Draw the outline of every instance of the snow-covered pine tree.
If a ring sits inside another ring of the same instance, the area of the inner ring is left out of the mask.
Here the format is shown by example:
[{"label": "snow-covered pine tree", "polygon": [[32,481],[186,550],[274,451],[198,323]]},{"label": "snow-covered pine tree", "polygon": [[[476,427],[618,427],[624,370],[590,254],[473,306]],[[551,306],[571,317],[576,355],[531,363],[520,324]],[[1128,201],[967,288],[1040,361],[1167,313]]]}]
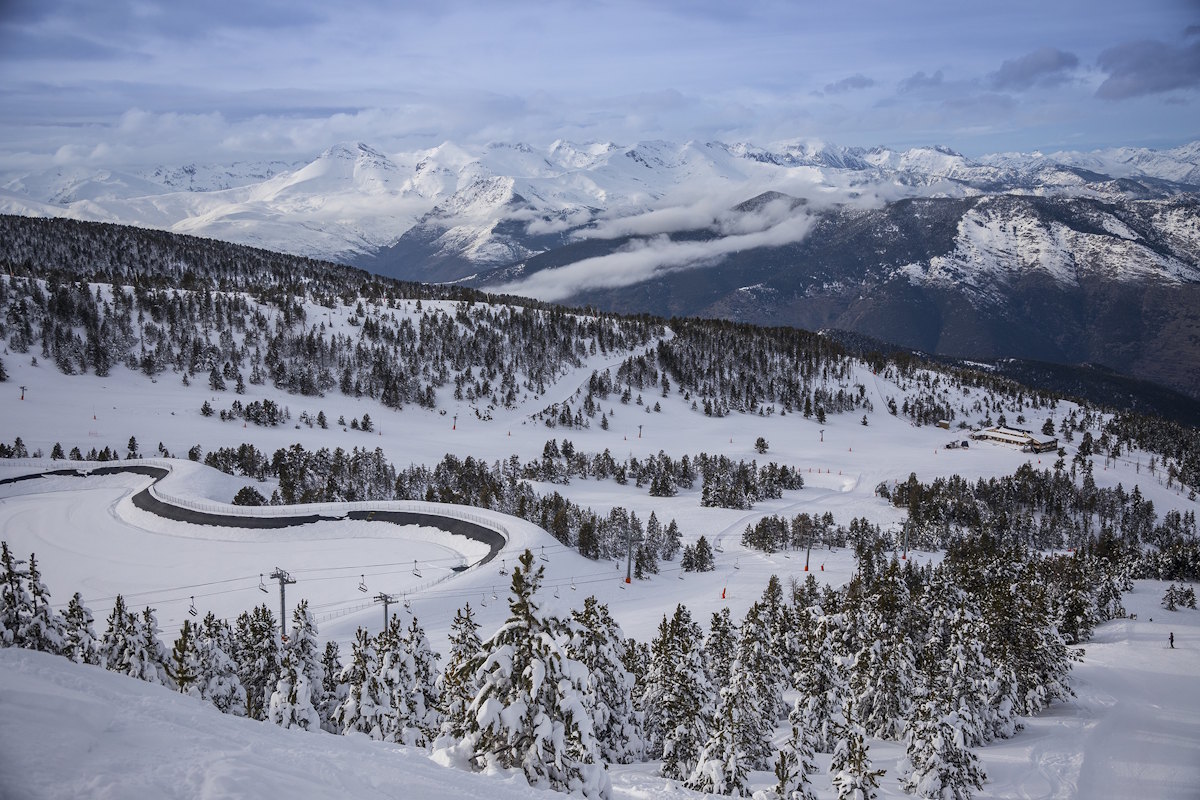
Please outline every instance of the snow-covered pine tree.
[{"label": "snow-covered pine tree", "polygon": [[466,735],[467,724],[466,711],[478,690],[472,663],[481,650],[481,640],[477,632],[481,626],[475,621],[473,609],[468,603],[457,611],[451,625],[450,640],[450,649],[445,668],[439,677],[439,690],[444,734],[456,742]]},{"label": "snow-covered pine tree", "polygon": [[28,615],[21,620],[17,633],[17,638],[21,647],[28,649],[57,654],[61,654],[65,646],[64,624],[61,615],[50,606],[50,594],[41,578],[35,554],[31,554],[25,578],[30,600]]},{"label": "snow-covered pine tree", "polygon": [[267,606],[263,603],[251,612],[244,612],[238,617],[235,628],[233,657],[238,666],[238,677],[246,692],[248,717],[260,720],[266,719],[267,706],[280,672],[280,644],[275,619]]},{"label": "snow-covered pine tree", "polygon": [[713,613],[708,634],[703,643],[703,662],[708,672],[712,684],[717,690],[729,684],[730,671],[736,655],[738,639],[738,630],[733,621],[728,607],[723,607],[720,611]]},{"label": "snow-covered pine tree", "polygon": [[[739,657],[731,664],[729,685],[721,688],[708,739],[697,757],[696,764],[686,783],[689,788],[707,793],[743,796],[746,792],[749,769],[758,769],[759,751],[768,748],[770,731],[766,723],[757,693],[757,682],[744,661]],[[739,656],[745,653],[745,648],[739,648]]]},{"label": "snow-covered pine tree", "polygon": [[136,618],[128,611],[122,595],[117,595],[114,601],[114,606],[107,619],[106,629],[99,642],[99,654],[100,662],[106,669],[123,674],[131,674],[131,660],[133,648],[133,641],[136,637]]},{"label": "snow-covered pine tree", "polygon": [[177,691],[196,697],[202,697],[203,669],[197,639],[198,630],[189,619],[184,619],[169,656],[164,666],[167,674]]},{"label": "snow-covered pine tree", "polygon": [[75,592],[64,615],[64,626],[65,642],[63,654],[76,663],[93,664],[100,664],[99,646],[94,629],[92,612],[83,604],[80,592]]},{"label": "snow-covered pine tree", "polygon": [[859,628],[862,645],[855,654],[850,675],[850,691],[859,715],[858,720],[870,736],[894,740],[901,738],[916,677],[915,659],[905,625],[905,611],[909,605],[909,592],[901,576],[898,563],[894,558],[868,587]]},{"label": "snow-covered pine tree", "polygon": [[[738,656],[755,685],[759,712],[767,725],[771,728],[788,712],[782,694],[787,673],[782,656],[772,643],[769,621],[765,617],[765,607],[756,601],[748,610],[739,631]],[[769,746],[762,742],[761,751],[748,754],[756,769],[765,769],[770,756]]]},{"label": "snow-covered pine tree", "polygon": [[362,627],[357,630],[350,661],[343,669],[339,679],[347,688],[346,697],[334,712],[333,721],[339,732],[345,735],[361,733],[378,740],[386,740],[393,727],[392,719],[393,715],[387,688],[379,678],[380,666],[375,639]]},{"label": "snow-covered pine tree", "polygon": [[480,652],[472,662],[480,688],[467,710],[468,729],[460,748],[435,754],[442,759],[454,760],[461,752],[476,769],[520,769],[532,786],[579,793],[590,798],[609,798],[612,788],[597,745],[589,709],[595,703],[589,692],[587,669],[566,655],[556,638],[563,624],[540,615],[534,597],[545,572],[528,549],[513,567],[509,617],[499,630],[483,643]]},{"label": "snow-covered pine tree", "polygon": [[884,774],[885,770],[872,770],[864,730],[854,720],[853,700],[847,700],[842,709],[841,718],[835,724],[836,743],[830,768],[833,787],[836,791],[838,800],[872,800],[878,787],[878,778]]},{"label": "snow-covered pine tree", "polygon": [[293,610],[291,634],[284,646],[280,674],[268,704],[268,719],[284,728],[299,727],[305,730],[319,730],[321,721],[317,707],[320,702],[325,677],[317,640],[317,628],[306,599],[302,599]]},{"label": "snow-covered pine tree", "polygon": [[797,701],[789,715],[790,735],[778,752],[774,766],[775,786],[755,795],[755,800],[818,800],[808,776],[818,771],[814,761],[814,754],[801,701]]},{"label": "snow-covered pine tree", "polygon": [[393,614],[389,620],[388,625],[375,639],[376,651],[379,665],[378,676],[387,696],[388,715],[377,717],[377,726],[384,740],[413,746],[420,735],[413,718],[411,693],[415,684],[415,667],[404,643],[405,632],[403,624],[398,615]]},{"label": "snow-covered pine tree", "polygon": [[986,776],[979,764],[977,757],[965,742],[966,726],[955,710],[945,711],[935,699],[921,702],[907,728],[905,736],[906,750],[900,766],[900,783],[905,790],[920,797],[938,800],[970,800],[972,789],[980,789]]},{"label": "snow-covered pine tree", "polygon": [[941,663],[929,665],[939,669],[939,677],[932,682],[930,692],[945,699],[940,710],[956,712],[966,746],[974,747],[992,740],[996,731],[1005,729],[1005,723],[997,717],[1012,706],[992,707],[989,697],[989,685],[993,672],[993,666],[985,653],[980,626],[971,611],[961,607],[956,613],[951,627],[949,648]]},{"label": "snow-covered pine tree", "polygon": [[340,658],[339,644],[331,639],[326,645],[321,661],[324,678],[320,698],[316,706],[321,719],[321,727],[328,732],[338,733],[339,729],[332,720],[337,708],[344,700],[347,693],[347,687],[340,679],[343,668]]},{"label": "snow-covered pine tree", "polygon": [[812,626],[814,633],[809,642],[797,652],[799,666],[793,677],[793,684],[799,694],[797,705],[802,707],[811,737],[811,743],[818,752],[832,753],[837,741],[835,724],[846,690],[844,683],[844,658],[840,653],[841,615],[825,615],[817,605],[802,611],[815,618]]},{"label": "snow-covered pine tree", "polygon": [[584,665],[589,673],[589,683],[595,702],[592,711],[593,727],[601,755],[605,762],[627,764],[639,759],[643,750],[641,715],[634,707],[633,694],[635,679],[624,667],[625,641],[623,633],[609,613],[606,605],[600,604],[593,595],[584,599],[584,609],[574,611],[570,638],[566,645],[567,655]]},{"label": "snow-covered pine tree", "polygon": [[641,705],[645,713],[649,757],[662,757],[661,775],[687,781],[695,767],[697,758],[709,735],[708,722],[712,709],[712,689],[704,669],[698,644],[702,633],[700,626],[694,623],[686,606],[678,605],[670,621],[664,618],[659,628],[659,634],[651,647],[651,660],[642,689]]},{"label": "snow-covered pine tree", "polygon": [[417,618],[413,615],[404,640],[406,650],[412,662],[414,681],[410,694],[410,708],[413,722],[420,735],[419,746],[428,747],[435,739],[442,723],[439,681],[440,674],[437,666],[438,654],[433,651],[426,634]]},{"label": "snow-covered pine tree", "polygon": [[237,667],[230,653],[233,649],[233,632],[227,621],[217,618],[209,611],[200,625],[196,637],[196,645],[200,657],[201,677],[197,684],[200,688],[201,695],[223,713],[239,716],[247,716],[246,693],[239,679]]},{"label": "snow-covered pine tree", "polygon": [[154,609],[146,606],[140,618],[132,618],[131,629],[128,674],[147,682],[174,687],[166,671],[168,652],[159,637],[159,629]]},{"label": "snow-covered pine tree", "polygon": [[305,672],[303,658],[300,652],[292,648],[285,648],[280,669],[280,674],[268,703],[267,718],[270,722],[284,728],[297,728],[313,731],[320,730],[320,718],[313,704],[311,695],[312,685]]},{"label": "snow-covered pine tree", "polygon": [[32,600],[26,587],[24,570],[20,570],[5,540],[0,542],[0,582],[0,645],[5,647],[20,646],[19,632],[30,612]]}]

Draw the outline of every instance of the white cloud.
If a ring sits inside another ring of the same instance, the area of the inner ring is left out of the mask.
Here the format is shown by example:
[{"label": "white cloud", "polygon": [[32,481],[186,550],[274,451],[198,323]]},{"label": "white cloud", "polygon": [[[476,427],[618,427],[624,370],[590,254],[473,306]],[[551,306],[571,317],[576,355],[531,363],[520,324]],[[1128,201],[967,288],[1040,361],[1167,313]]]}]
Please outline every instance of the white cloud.
[{"label": "white cloud", "polygon": [[632,285],[669,273],[705,266],[738,251],[764,247],[776,247],[799,241],[811,230],[814,220],[809,214],[799,213],[788,217],[769,227],[749,233],[728,235],[706,241],[674,241],[664,234],[637,240],[616,253],[582,260],[556,269],[542,271],[522,280],[496,287],[494,291],[531,297],[546,301],[563,300],[583,291],[616,288]]}]

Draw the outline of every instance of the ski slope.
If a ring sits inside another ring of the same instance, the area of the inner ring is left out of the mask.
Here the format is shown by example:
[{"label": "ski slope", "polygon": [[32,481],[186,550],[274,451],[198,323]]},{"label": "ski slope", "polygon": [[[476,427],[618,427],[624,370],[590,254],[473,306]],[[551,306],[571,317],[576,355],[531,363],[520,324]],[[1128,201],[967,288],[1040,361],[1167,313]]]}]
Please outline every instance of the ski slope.
[{"label": "ski slope", "polygon": [[[565,615],[591,593],[608,605],[626,635],[649,641],[662,617],[684,602],[702,625],[723,606],[740,618],[771,577],[804,578],[804,552],[761,554],[741,547],[741,530],[766,514],[831,513],[842,525],[857,517],[897,529],[906,513],[874,495],[878,484],[957,473],[973,480],[1010,474],[1027,461],[1042,469],[1053,464],[998,443],[974,442],[969,450],[945,450],[944,443],[965,434],[918,426],[886,412],[886,397],[902,402],[906,390],[860,366],[852,381],[864,385],[874,406],[864,427],[858,415],[831,416],[823,425],[797,414],[706,416],[674,390],[666,397],[648,391],[642,405],[605,402],[610,429],[554,430],[533,418],[543,407],[572,398],[593,370],[614,366],[628,354],[608,353],[564,372],[556,383],[485,419],[444,396],[440,408],[392,410],[364,398],[291,396],[253,385],[240,400],[270,399],[331,420],[370,413],[378,428],[372,433],[301,426],[249,427],[199,415],[204,399],[222,408],[234,397],[164,375],[156,382],[119,364],[107,378],[63,375],[49,365],[6,357],[10,380],[0,387],[0,441],[22,437],[28,449],[116,447],[136,436],[144,453],[159,443],[177,455],[200,442],[206,451],[250,442],[268,453],[299,441],[307,447],[380,448],[394,465],[435,464],[447,453],[486,459],[537,459],[547,439],[570,439],[578,450],[623,458],[706,453],[792,465],[802,472],[806,487],[745,510],[700,507],[699,488],[666,498],[649,497],[646,488],[590,479],[534,486],[603,513],[616,506],[679,523],[686,544],[702,535],[721,546],[715,572],[683,574],[675,561],[647,580],[624,584],[625,562],[585,560],[532,524],[495,514],[510,540],[496,559],[470,570],[487,548],[438,530],[339,518],[278,530],[219,528],[164,520],[135,508],[129,499],[151,481],[136,475],[43,478],[0,486],[0,535],[21,558],[33,551],[57,606],[79,590],[101,629],[118,592],[135,608],[156,607],[163,639],[170,642],[191,608],[229,618],[263,602],[278,615],[279,589],[267,576],[279,567],[296,579],[286,592],[287,613],[303,597],[317,614],[321,637],[348,645],[360,625],[376,632],[384,621],[379,592],[398,598],[390,611],[416,614],[441,652],[455,610],[470,601],[486,635],[505,619],[508,571],[527,546],[546,570],[540,601],[545,611]],[[484,779],[433,767],[422,754],[379,744],[284,732],[218,715],[162,690],[31,654],[4,651],[0,661],[0,797],[246,796],[370,797],[405,789],[406,796],[530,793],[519,777]],[[1076,699],[1029,721],[1018,737],[981,748],[986,797],[1200,798],[1200,624],[1195,611],[1159,612],[1163,585],[1143,581],[1123,602],[1140,619],[1101,625],[1075,673]],[[176,458],[159,491],[177,499],[236,513],[226,505],[248,483],[268,496],[273,488]],[[1138,486],[1159,514],[1196,505],[1147,468],[1150,455],[1134,450],[1109,463],[1096,458],[1095,479],[1099,486]],[[694,796],[656,776],[656,764],[612,767],[616,796],[636,799]],[[855,570],[850,551],[814,550],[809,569],[822,580],[840,586]],[[880,797],[902,797],[895,772],[900,745],[875,741],[871,752],[876,768],[887,769]],[[0,462],[0,479],[78,464],[44,461]],[[1072,406],[1062,402],[1055,410],[1020,408],[1035,429],[1049,415],[1060,421]],[[817,775],[813,783],[829,798],[828,775]],[[753,449],[758,435],[770,441],[766,456]],[[346,324],[341,309],[328,316],[330,327]],[[345,510],[324,508],[321,516],[345,517]],[[771,775],[759,773],[755,785],[767,786]],[[1172,629],[1177,650],[1164,649]],[[910,553],[919,562],[938,555]]]}]

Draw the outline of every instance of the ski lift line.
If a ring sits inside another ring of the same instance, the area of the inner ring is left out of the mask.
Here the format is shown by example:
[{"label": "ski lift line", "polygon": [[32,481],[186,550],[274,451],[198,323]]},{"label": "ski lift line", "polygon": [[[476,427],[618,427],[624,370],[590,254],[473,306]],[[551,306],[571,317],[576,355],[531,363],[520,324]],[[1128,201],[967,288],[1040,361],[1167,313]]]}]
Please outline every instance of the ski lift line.
[{"label": "ski lift line", "polygon": [[[374,568],[402,566],[411,562],[409,561],[401,561],[399,562],[385,562],[369,564],[358,564],[305,568],[290,570],[295,574],[304,574],[325,572],[339,570],[360,570]],[[465,558],[462,555],[423,559],[422,564],[434,565],[440,562],[450,562],[461,563]]]},{"label": "ski lift line", "polygon": [[[115,600],[118,595],[127,600],[131,598],[160,593],[181,591],[242,581],[252,581],[255,575],[245,576],[172,587],[166,587],[138,592],[126,593],[106,597],[92,598],[88,602],[97,603],[111,602]],[[212,596],[210,595],[198,595],[202,596]]]}]

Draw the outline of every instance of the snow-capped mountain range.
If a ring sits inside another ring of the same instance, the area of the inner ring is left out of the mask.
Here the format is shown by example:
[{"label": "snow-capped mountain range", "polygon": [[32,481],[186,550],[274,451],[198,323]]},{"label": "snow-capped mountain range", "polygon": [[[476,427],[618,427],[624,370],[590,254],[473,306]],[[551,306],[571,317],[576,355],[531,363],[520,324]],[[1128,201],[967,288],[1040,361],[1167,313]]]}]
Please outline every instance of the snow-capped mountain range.
[{"label": "snow-capped mountain range", "polygon": [[731,206],[769,190],[778,191],[824,205],[851,202],[876,205],[905,196],[963,197],[996,192],[1097,197],[1106,199],[1163,197],[1194,191],[1200,184],[1200,141],[1165,151],[1123,148],[1083,153],[1006,153],[971,159],[941,146],[909,149],[841,147],[813,141],[796,141],[763,148],[746,143],[646,141],[632,144],[555,142],[547,147],[502,143],[470,148],[447,143],[431,149],[385,154],[361,142],[334,145],[307,164],[267,161],[220,166],[170,165],[129,172],[75,167],[4,176],[0,185],[0,211],[24,215],[52,215],[165,229],[368,266],[374,258],[409,234],[455,268],[433,270],[429,277],[448,280],[516,261],[546,249],[546,238],[613,220],[657,213],[665,230],[674,218],[681,228],[721,203]]},{"label": "snow-capped mountain range", "polygon": [[711,316],[765,324],[845,330],[936,353],[968,358],[1013,357],[1071,364],[1096,363],[1200,397],[1200,371],[1180,366],[1200,363],[1193,337],[1200,315],[1200,141],[1164,151],[1122,148],[1086,153],[1006,153],[971,159],[941,146],[906,150],[849,148],[802,140],[763,148],[745,143],[648,141],[627,145],[557,141],[545,148],[503,142],[472,148],[446,143],[431,149],[387,155],[363,143],[338,144],[307,164],[246,163],[225,167],[159,167],[136,173],[71,169],[8,177],[0,186],[0,213],[70,217],[169,230],[348,263],[392,277],[429,282],[460,282],[495,291],[625,312]]}]

